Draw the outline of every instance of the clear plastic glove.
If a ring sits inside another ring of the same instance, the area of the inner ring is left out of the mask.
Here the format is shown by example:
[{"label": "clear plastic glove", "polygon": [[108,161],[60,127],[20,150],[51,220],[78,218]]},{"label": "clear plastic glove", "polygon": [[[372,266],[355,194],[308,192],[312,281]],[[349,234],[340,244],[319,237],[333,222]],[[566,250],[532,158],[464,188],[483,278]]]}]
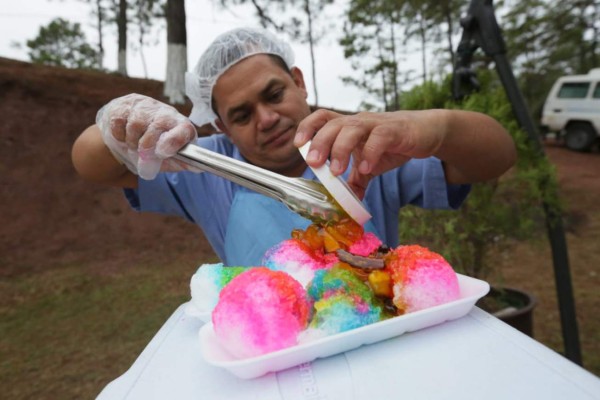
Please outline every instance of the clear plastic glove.
[{"label": "clear plastic glove", "polygon": [[96,118],[96,124],[100,129],[104,142],[116,158],[124,164],[130,171],[144,179],[149,180],[154,179],[160,171],[176,171],[186,169],[182,165],[169,158],[175,155],[184,145],[197,138],[197,133],[193,124],[173,107],[146,96],[135,94],[130,94],[112,100],[98,111]]}]

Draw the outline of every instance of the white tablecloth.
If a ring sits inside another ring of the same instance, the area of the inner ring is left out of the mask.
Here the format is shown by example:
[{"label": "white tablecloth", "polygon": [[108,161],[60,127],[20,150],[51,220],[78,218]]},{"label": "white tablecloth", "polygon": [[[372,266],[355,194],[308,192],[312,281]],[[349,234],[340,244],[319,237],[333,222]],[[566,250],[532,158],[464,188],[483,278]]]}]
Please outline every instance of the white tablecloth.
[{"label": "white tablecloth", "polygon": [[205,363],[201,355],[198,334],[202,322],[184,313],[185,303],[174,312],[128,371],[105,387],[97,399],[173,399],[177,400],[198,399],[227,399],[293,400],[354,399],[358,400],[389,399],[568,399],[600,399],[600,379],[562,356],[479,309],[475,308],[466,316],[456,320],[353,350],[345,353],[251,380],[240,379],[225,370]]}]

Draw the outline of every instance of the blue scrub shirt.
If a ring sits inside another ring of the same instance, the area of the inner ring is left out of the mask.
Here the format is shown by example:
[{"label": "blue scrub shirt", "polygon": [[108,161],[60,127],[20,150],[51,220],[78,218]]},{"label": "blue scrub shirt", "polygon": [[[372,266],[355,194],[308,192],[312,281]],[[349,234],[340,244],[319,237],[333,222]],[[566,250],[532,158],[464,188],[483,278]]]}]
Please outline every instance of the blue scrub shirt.
[{"label": "blue scrub shirt", "polygon": [[[210,173],[196,173],[187,171],[176,173],[160,173],[153,181],[139,180],[139,189],[126,189],[125,194],[134,210],[181,216],[200,227],[218,256],[229,266],[225,249],[228,227],[256,225],[256,235],[263,235],[264,222],[254,220],[254,215],[251,211],[253,203],[248,205],[248,213],[234,212],[237,221],[230,221],[231,207],[238,192],[249,190]],[[446,185],[442,162],[434,157],[423,159],[412,159],[405,165],[374,178],[369,184],[363,202],[373,217],[371,221],[375,232],[383,243],[391,247],[398,246],[398,216],[400,208],[408,204],[431,209],[455,209],[460,206],[470,191],[470,185]],[[239,151],[223,133],[197,139],[198,146],[244,161]],[[277,243],[290,237],[291,229],[283,224],[284,230],[267,230],[272,237],[266,238],[265,243]],[[242,254],[231,261],[238,265],[257,265],[256,256],[249,255],[245,261]],[[309,167],[302,176],[307,179],[316,179]],[[302,226],[296,226],[302,229],[311,222],[299,217]],[[245,240],[252,241],[256,236],[241,233]],[[254,249],[257,255],[264,253],[268,248]],[[249,221],[238,221],[245,218]]]}]

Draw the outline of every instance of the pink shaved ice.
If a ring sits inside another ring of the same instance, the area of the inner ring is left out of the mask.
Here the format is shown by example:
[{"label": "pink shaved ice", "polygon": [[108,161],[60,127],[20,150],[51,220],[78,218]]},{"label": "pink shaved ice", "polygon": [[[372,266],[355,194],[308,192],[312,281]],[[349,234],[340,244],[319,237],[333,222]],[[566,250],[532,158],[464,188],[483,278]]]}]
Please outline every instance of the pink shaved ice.
[{"label": "pink shaved ice", "polygon": [[248,358],[289,347],[298,343],[298,334],[307,327],[311,307],[307,298],[306,292],[302,285],[287,273],[280,271],[273,271],[264,267],[254,267],[235,277],[221,290],[218,304],[213,311],[212,318],[215,333],[221,345],[232,355],[238,358]]},{"label": "pink shaved ice", "polygon": [[365,232],[360,239],[355,242],[349,247],[348,251],[353,254],[366,257],[376,251],[382,244],[381,240],[374,234],[370,232]]},{"label": "pink shaved ice", "polygon": [[387,268],[393,280],[393,302],[401,314],[417,311],[452,301],[460,298],[460,290],[456,274],[448,262],[440,255],[418,245],[396,247],[389,257]]},{"label": "pink shaved ice", "polygon": [[315,271],[332,267],[339,260],[334,253],[326,254],[313,250],[301,241],[296,239],[288,239],[274,246],[267,251],[263,257],[262,264],[270,269],[274,270],[285,271],[306,287],[313,278]]}]

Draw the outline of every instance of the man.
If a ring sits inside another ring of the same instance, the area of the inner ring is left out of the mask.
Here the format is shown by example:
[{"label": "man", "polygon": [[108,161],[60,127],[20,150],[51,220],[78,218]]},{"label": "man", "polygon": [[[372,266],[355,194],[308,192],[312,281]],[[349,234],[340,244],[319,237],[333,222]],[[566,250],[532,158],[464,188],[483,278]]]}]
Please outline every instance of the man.
[{"label": "man", "polygon": [[[171,158],[184,144],[195,140],[198,145],[286,176],[316,179],[296,148],[312,139],[307,162],[312,166],[320,166],[329,158],[332,173],[344,176],[374,217],[364,226],[394,248],[398,243],[398,214],[401,207],[409,203],[428,208],[457,208],[468,194],[470,183],[497,178],[515,162],[515,149],[511,138],[495,120],[478,113],[444,110],[404,111],[385,113],[361,113],[347,117],[324,109],[310,114],[302,71],[293,66],[292,48],[267,32],[253,29],[237,29],[219,36],[203,54],[193,72],[186,75],[186,92],[194,104],[189,120],[169,106],[144,96],[133,94],[113,100],[99,111],[96,124],[84,131],[74,144],[72,157],[75,167],[81,176],[89,180],[124,187],[127,198],[135,209],[179,215],[199,225],[216,252],[226,265],[259,265],[264,252],[273,245],[289,237],[293,228],[304,229],[310,222],[288,210],[283,204],[211,174],[189,172]],[[199,126],[211,121],[223,133],[198,139],[192,122]]]}]

